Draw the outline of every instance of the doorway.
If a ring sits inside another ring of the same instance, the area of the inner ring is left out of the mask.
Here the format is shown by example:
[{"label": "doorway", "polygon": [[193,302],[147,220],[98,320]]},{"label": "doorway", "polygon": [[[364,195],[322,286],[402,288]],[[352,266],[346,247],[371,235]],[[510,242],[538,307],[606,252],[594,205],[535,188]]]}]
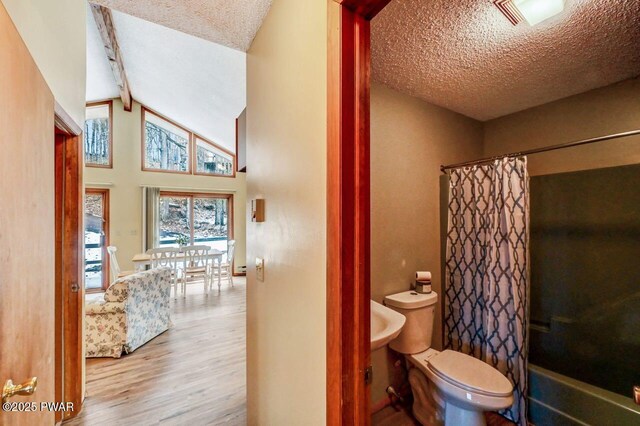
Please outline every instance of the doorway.
[{"label": "doorway", "polygon": [[83,218],[82,159],[81,130],[56,104],[54,158],[55,180],[55,339],[55,395],[56,401],[73,403],[73,410],[56,413],[56,421],[72,418],[80,411],[83,399],[83,377],[84,365],[82,331],[82,317],[84,290],[83,257]]}]

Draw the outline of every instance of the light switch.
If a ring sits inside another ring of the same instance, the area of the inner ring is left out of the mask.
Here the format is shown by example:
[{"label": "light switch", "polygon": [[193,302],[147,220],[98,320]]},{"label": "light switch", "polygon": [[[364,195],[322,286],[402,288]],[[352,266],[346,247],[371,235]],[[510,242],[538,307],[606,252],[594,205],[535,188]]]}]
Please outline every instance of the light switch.
[{"label": "light switch", "polygon": [[256,258],[256,277],[258,281],[263,282],[264,280],[264,259],[262,258]]}]

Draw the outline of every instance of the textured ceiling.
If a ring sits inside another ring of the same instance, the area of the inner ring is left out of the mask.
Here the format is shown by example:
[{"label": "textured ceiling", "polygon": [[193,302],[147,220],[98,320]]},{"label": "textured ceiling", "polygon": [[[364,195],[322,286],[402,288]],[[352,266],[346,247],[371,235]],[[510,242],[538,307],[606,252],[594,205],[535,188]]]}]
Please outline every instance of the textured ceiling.
[{"label": "textured ceiling", "polygon": [[533,27],[524,23],[513,27],[489,0],[393,0],[372,22],[372,69],[373,79],[400,91],[482,121],[498,117],[640,75],[640,0],[567,0],[564,13]]},{"label": "textured ceiling", "polygon": [[[114,23],[132,95],[135,100],[168,117],[186,127],[234,152],[235,148],[235,120],[246,106],[246,53],[217,44],[125,14],[113,11]],[[87,53],[88,67],[87,101],[119,97],[92,15],[89,11],[88,42]]]},{"label": "textured ceiling", "polygon": [[91,2],[105,6],[191,35],[242,51],[247,51],[270,7],[272,0],[120,0],[91,0]]}]

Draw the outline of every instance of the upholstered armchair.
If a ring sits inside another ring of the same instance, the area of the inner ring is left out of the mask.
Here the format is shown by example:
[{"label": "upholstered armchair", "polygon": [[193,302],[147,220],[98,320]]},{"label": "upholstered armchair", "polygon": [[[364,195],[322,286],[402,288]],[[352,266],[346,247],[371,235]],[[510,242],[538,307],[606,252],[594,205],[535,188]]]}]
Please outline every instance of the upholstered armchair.
[{"label": "upholstered armchair", "polygon": [[123,352],[130,353],[150,340],[170,328],[170,296],[172,279],[170,268],[156,268],[120,278],[111,285],[105,293],[103,299],[86,305],[85,310],[86,357],[110,357],[119,358]]}]

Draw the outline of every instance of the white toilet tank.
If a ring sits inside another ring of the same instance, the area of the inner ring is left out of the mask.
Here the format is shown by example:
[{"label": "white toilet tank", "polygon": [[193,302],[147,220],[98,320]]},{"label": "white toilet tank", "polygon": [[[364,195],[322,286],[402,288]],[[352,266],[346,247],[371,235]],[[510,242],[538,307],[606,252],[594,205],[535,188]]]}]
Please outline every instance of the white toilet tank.
[{"label": "white toilet tank", "polygon": [[414,291],[407,291],[401,293],[393,294],[385,297],[385,305],[402,314],[406,317],[406,322],[401,332],[398,337],[390,342],[389,345],[393,350],[403,354],[413,354],[422,352],[426,350],[431,346],[433,330],[435,310],[438,298],[437,293],[421,294]]}]

